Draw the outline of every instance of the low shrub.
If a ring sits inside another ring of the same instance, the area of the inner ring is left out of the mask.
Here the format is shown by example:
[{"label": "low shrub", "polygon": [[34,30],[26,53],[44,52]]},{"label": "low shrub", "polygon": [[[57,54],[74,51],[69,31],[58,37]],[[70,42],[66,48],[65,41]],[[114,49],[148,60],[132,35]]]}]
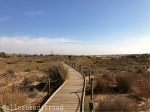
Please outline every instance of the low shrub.
[{"label": "low shrub", "polygon": [[31,77],[25,77],[23,81],[23,85],[26,86],[30,84],[31,84],[37,80],[37,77],[29,76]]},{"label": "low shrub", "polygon": [[123,93],[127,93],[131,91],[132,91],[131,78],[132,80],[131,75],[123,74],[119,74],[117,75],[116,76],[116,84],[117,82],[119,92]]},{"label": "low shrub", "polygon": [[147,74],[143,74],[138,77],[138,80],[134,81],[133,86],[133,90],[138,97],[147,97],[145,98],[150,97],[150,73],[145,73]]},{"label": "low shrub", "polygon": [[16,62],[14,61],[11,61],[7,62],[7,64],[16,64]]},{"label": "low shrub", "polygon": [[102,101],[100,102],[98,106],[97,111],[108,111],[115,112],[118,111],[116,112],[120,111],[118,112],[125,111],[136,111],[137,109],[137,102],[133,100],[127,98],[119,97],[116,96],[116,97],[109,96],[107,97]]},{"label": "low shrub", "polygon": [[97,91],[98,92],[106,93],[110,90],[109,87],[110,84],[108,80],[105,79],[105,78],[98,75],[97,75],[95,79],[96,79],[96,84],[95,88]]},{"label": "low shrub", "polygon": [[[10,91],[2,92],[1,95],[2,96],[0,102],[0,108],[2,105],[6,105],[10,107],[11,107],[12,104],[14,106],[15,103],[16,107],[19,106],[25,105],[27,103],[26,100],[28,97],[28,93],[27,92],[22,90],[17,90],[17,89],[13,92]],[[14,107],[13,108],[14,110]]]},{"label": "low shrub", "polygon": [[27,67],[24,69],[24,72],[30,72],[31,70],[31,68]]},{"label": "low shrub", "polygon": [[15,73],[14,69],[10,69],[10,68],[6,70],[6,73],[9,74],[14,75],[14,71]]},{"label": "low shrub", "polygon": [[44,63],[44,61],[42,60],[38,60],[37,63]]},{"label": "low shrub", "polygon": [[62,78],[60,79],[64,82],[67,78],[68,74],[68,70],[64,67],[62,63],[56,62],[58,63],[52,63],[47,71],[47,73],[51,80],[56,80],[60,78]]}]

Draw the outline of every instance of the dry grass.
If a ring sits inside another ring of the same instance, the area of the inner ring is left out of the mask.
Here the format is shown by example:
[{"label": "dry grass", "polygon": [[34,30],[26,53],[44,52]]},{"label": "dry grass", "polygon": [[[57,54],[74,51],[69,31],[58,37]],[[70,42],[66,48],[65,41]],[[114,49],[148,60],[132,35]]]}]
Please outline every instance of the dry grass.
[{"label": "dry grass", "polygon": [[[103,95],[110,94],[107,96],[111,96],[111,95],[116,93],[120,95],[128,94],[128,95],[132,94],[134,95],[133,99],[135,100],[138,99],[142,99],[138,97],[144,97],[148,99],[150,96],[150,73],[147,73],[149,68],[150,62],[150,54],[143,54],[141,55],[119,56],[119,57],[116,56],[112,57],[106,56],[106,58],[93,56],[94,57],[88,57],[82,56],[80,57],[78,56],[74,58],[77,66],[80,62],[87,70],[92,70],[92,73],[95,77],[96,75],[95,80],[96,84],[94,89],[98,91],[93,91],[95,92],[93,93],[98,92],[93,96],[99,95]],[[106,104],[110,106],[115,107],[114,110],[115,111],[136,111],[136,108],[135,110],[134,105],[129,105],[131,100],[126,97],[122,99],[117,98],[113,99],[108,98],[106,101],[102,101],[105,107],[105,103]],[[86,85],[86,96],[88,96],[90,92],[90,85]],[[88,111],[88,102],[85,102],[85,106]],[[106,109],[108,110],[103,109],[100,111],[113,111],[113,109],[112,110]],[[88,73],[84,68],[84,72],[87,76]],[[122,100],[125,102],[121,103],[121,101]],[[105,75],[99,75],[101,74],[107,74]],[[129,109],[129,110],[125,107],[127,107],[131,109]],[[105,73],[107,72],[105,71],[109,72],[111,73]],[[114,74],[114,76],[109,74]],[[133,107],[132,109],[131,107],[129,106]],[[117,110],[115,110],[116,107]],[[134,104],[137,102],[133,103]],[[122,109],[120,108],[123,107]]]},{"label": "dry grass", "polygon": [[[17,57],[3,58],[1,58],[0,63],[0,106],[5,105],[10,106],[11,104],[15,104],[19,106],[25,105],[25,104],[29,102],[34,98],[30,98],[30,88],[35,87],[37,87],[38,84],[43,83],[41,78],[46,75],[46,71],[50,70],[49,69],[49,68],[54,69],[55,73],[60,73],[59,74],[62,82],[66,79],[67,75],[66,69],[61,65],[63,64],[56,64],[59,61],[63,60],[66,57],[60,56],[56,57],[52,56],[42,57],[37,56],[31,57],[19,57],[15,56]],[[18,84],[18,87],[12,89],[13,83],[16,84]],[[39,92],[44,88],[39,86],[38,86]],[[34,105],[37,105],[37,103],[40,103],[42,99],[42,97],[41,97],[39,101]],[[56,78],[55,74],[53,74],[52,79],[52,80]],[[47,93],[46,90],[45,91],[46,93],[41,93],[45,95],[43,97],[45,97]],[[46,83],[47,83],[48,80],[46,76]],[[51,87],[51,90],[56,89]],[[51,64],[52,63],[53,63],[55,64]],[[53,66],[56,65],[58,66]]]},{"label": "dry grass", "polygon": [[51,64],[47,72],[51,80],[56,80],[60,78],[62,78],[60,79],[64,82],[67,78],[68,74],[68,72],[67,68],[64,67],[62,63],[56,62],[58,63],[51,63]]},{"label": "dry grass", "polygon": [[27,102],[26,101],[28,97],[28,92],[23,90],[19,90],[15,89],[13,92],[9,90],[5,90],[7,91],[1,93],[1,95],[0,106],[5,105],[12,107],[10,106],[15,104],[17,106],[21,106],[26,104]]},{"label": "dry grass", "polygon": [[132,79],[132,75],[124,74],[118,74],[120,75],[116,75],[116,81],[118,88],[119,92],[122,93],[126,93],[131,92],[132,88],[132,81],[130,81],[134,79]]},{"label": "dry grass", "polygon": [[15,72],[24,71],[25,69],[36,70],[38,67],[39,69],[40,70],[45,70],[45,68],[48,68],[50,63],[52,62],[61,61],[65,59],[67,57],[63,56],[45,56],[47,57],[41,56],[32,56],[30,57],[18,57],[2,58],[0,61],[0,71],[4,71],[3,72],[8,68],[9,68],[13,69]]},{"label": "dry grass", "polygon": [[97,76],[96,75],[97,82],[96,83],[96,87],[95,87],[97,91],[104,93],[107,93],[109,90],[109,82],[105,79],[101,78],[103,77]]},{"label": "dry grass", "polygon": [[121,97],[119,97],[115,96],[117,97],[107,96],[104,100],[100,102],[98,106],[97,111],[109,111],[114,112],[119,111],[119,112],[123,111],[127,111],[130,112],[128,111],[132,112],[137,110],[137,102],[133,100]]},{"label": "dry grass", "polygon": [[139,97],[143,97],[147,98],[150,97],[150,73],[148,73],[138,76],[138,80],[134,81],[133,83],[133,87],[132,87],[135,94]]},{"label": "dry grass", "polygon": [[96,92],[107,93],[112,91],[110,87],[110,84],[111,86],[114,82],[114,76],[111,74],[104,74],[102,75],[96,75],[95,80],[96,78],[96,84],[95,89],[98,91]]}]

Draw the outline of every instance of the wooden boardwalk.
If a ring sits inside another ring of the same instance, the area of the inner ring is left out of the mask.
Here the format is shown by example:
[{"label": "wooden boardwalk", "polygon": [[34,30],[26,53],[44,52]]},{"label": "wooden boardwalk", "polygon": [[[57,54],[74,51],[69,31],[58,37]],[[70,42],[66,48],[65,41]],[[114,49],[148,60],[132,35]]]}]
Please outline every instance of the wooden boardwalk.
[{"label": "wooden boardwalk", "polygon": [[80,109],[82,101],[82,96],[84,84],[84,79],[83,75],[75,70],[69,66],[65,64],[64,64],[68,69],[68,78],[60,88],[52,95],[42,107],[40,111],[38,112],[80,112]]}]

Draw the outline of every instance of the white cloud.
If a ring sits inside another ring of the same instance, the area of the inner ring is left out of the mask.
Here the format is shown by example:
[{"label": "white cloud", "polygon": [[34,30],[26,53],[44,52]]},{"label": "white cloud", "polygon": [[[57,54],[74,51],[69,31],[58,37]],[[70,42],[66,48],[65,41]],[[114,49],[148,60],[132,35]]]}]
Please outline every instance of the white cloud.
[{"label": "white cloud", "polygon": [[2,22],[6,21],[10,19],[10,17],[0,17],[0,22]]},{"label": "white cloud", "polygon": [[30,12],[26,12],[25,14],[33,16],[40,15],[44,14],[46,12],[38,11],[34,11]]},{"label": "white cloud", "polygon": [[69,46],[66,44],[70,44],[79,42],[78,40],[74,40],[66,38],[47,38],[43,37],[37,38],[33,38],[25,36],[17,36],[13,37],[5,36],[1,36],[0,39],[0,51],[2,51],[12,53],[29,53],[33,54],[36,53],[38,54],[43,53],[47,54],[51,52],[49,51],[57,51],[54,53],[59,53],[59,49],[60,49],[64,48],[64,50],[66,46],[67,47]]},{"label": "white cloud", "polygon": [[88,44],[84,44],[81,42],[77,40],[73,40],[68,38],[47,38],[43,37],[37,38],[33,38],[25,36],[14,36],[16,37],[1,36],[0,39],[0,51],[3,51],[9,53],[20,53],[39,54],[50,54],[52,50],[56,54],[63,54],[90,55],[110,54],[117,54],[136,53],[150,53],[150,47],[149,42],[150,44],[150,39],[149,37],[134,39],[125,39],[115,43],[108,45],[100,45],[92,43]]}]

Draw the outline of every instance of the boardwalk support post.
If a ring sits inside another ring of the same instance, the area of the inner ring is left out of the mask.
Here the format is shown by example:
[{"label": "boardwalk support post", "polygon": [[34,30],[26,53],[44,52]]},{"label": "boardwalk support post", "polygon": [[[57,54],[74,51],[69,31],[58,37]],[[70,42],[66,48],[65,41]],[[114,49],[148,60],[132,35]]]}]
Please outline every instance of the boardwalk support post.
[{"label": "boardwalk support post", "polygon": [[89,106],[90,112],[95,112],[94,104],[93,97],[93,78],[91,78],[91,102],[89,102]]},{"label": "boardwalk support post", "polygon": [[89,102],[89,108],[90,112],[95,112],[94,102]]},{"label": "boardwalk support post", "polygon": [[89,85],[91,81],[91,71],[89,71]]},{"label": "boardwalk support post", "polygon": [[51,91],[50,90],[50,78],[48,81],[48,94],[49,96]]},{"label": "boardwalk support post", "polygon": [[91,78],[91,101],[93,101],[93,78]]}]

